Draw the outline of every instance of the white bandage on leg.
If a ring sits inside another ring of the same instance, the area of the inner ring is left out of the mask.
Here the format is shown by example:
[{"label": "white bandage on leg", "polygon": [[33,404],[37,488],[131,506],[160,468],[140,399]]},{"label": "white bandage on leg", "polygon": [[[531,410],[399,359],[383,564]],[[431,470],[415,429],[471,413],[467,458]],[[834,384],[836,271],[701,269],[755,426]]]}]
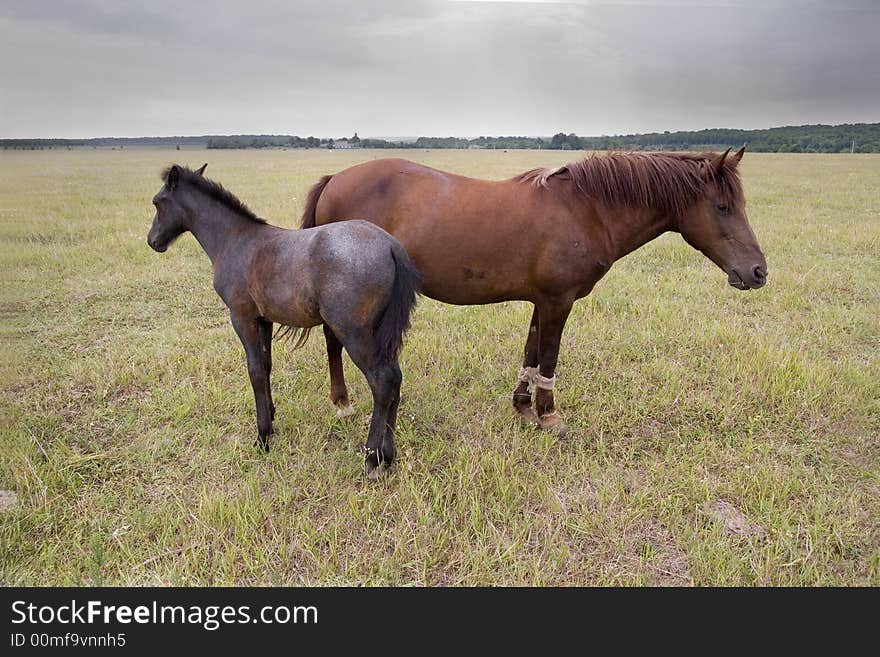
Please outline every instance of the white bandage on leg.
[{"label": "white bandage on leg", "polygon": [[538,374],[538,367],[522,367],[519,372],[519,376],[518,380],[521,382],[526,382],[531,386],[534,380],[534,376]]},{"label": "white bandage on leg", "polygon": [[549,378],[541,375],[538,367],[522,367],[519,373],[519,381],[528,383],[528,390],[529,394],[533,394],[538,389],[549,390],[553,390],[556,380],[555,376]]},{"label": "white bandage on leg", "polygon": [[556,379],[555,375],[549,378],[543,376],[538,372],[536,370],[532,383],[535,388],[545,390],[552,391],[554,387]]}]

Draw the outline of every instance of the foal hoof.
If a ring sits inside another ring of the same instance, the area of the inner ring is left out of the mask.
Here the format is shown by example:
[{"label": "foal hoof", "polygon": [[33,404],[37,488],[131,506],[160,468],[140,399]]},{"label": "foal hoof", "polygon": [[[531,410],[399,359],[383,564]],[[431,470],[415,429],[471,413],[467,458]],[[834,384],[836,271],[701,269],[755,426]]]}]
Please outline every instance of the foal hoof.
[{"label": "foal hoof", "polygon": [[338,418],[342,418],[350,416],[356,413],[356,409],[350,401],[346,406],[337,406],[336,414]]},{"label": "foal hoof", "polygon": [[395,457],[395,451],[393,446],[389,447],[386,442],[381,449],[381,461],[379,451],[369,448],[363,448],[366,454],[365,461],[365,473],[368,479],[372,481],[378,480],[381,470],[387,470],[391,465]]},{"label": "foal hoof", "polygon": [[258,437],[254,444],[256,448],[265,453],[267,453],[270,451],[269,438],[267,437]]},{"label": "foal hoof", "polygon": [[[384,464],[378,462],[375,454],[369,454],[365,460],[365,472],[367,479],[374,481],[378,480]],[[387,467],[387,462],[384,466]]]},{"label": "foal hoof", "polygon": [[556,434],[560,437],[564,437],[567,433],[568,429],[558,411],[554,410],[541,416],[538,419],[540,428],[544,430],[552,432]]}]

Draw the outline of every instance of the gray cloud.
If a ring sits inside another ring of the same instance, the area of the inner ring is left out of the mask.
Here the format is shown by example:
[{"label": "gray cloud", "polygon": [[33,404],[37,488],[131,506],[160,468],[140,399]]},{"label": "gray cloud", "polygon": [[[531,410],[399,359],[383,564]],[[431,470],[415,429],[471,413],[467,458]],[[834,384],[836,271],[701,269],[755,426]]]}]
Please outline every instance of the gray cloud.
[{"label": "gray cloud", "polygon": [[82,0],[63,2],[0,3],[0,137],[50,136],[147,135],[266,132],[339,136],[357,130],[364,136],[404,135],[551,134],[560,130],[591,134],[714,127],[761,127],[792,123],[877,121],[880,104],[880,46],[876,37],[880,8],[869,2],[825,4],[811,1],[740,2],[719,0],[666,2],[466,2],[421,1],[365,2],[169,2],[130,3]]}]

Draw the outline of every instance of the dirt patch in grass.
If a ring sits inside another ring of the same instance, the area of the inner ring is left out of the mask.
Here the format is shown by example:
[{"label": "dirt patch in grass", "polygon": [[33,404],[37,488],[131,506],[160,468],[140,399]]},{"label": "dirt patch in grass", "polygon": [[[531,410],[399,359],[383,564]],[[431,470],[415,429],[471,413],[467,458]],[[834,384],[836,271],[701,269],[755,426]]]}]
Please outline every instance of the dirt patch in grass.
[{"label": "dirt patch in grass", "polygon": [[716,500],[705,505],[704,510],[709,516],[723,525],[726,534],[733,536],[746,537],[756,537],[760,539],[766,538],[766,530],[759,525],[750,521],[746,515],[730,503],[723,500]]},{"label": "dirt patch in grass", "polygon": [[13,511],[18,505],[18,496],[14,491],[4,490],[0,490],[0,512],[4,512]]},{"label": "dirt patch in grass", "polygon": [[859,437],[832,449],[832,454],[850,465],[866,471],[870,472],[875,462],[875,455],[877,452],[877,446],[873,444],[867,439]]},{"label": "dirt patch in grass", "polygon": [[650,570],[652,583],[664,586],[678,586],[694,584],[690,574],[688,556],[677,544],[669,529],[658,520],[651,518],[638,528],[634,536],[634,544],[642,543],[641,556]]},{"label": "dirt patch in grass", "polygon": [[593,511],[597,508],[598,502],[598,496],[596,488],[589,480],[583,479],[578,481],[573,484],[554,491],[555,498],[559,505],[559,510],[563,513],[569,513],[577,511]]}]

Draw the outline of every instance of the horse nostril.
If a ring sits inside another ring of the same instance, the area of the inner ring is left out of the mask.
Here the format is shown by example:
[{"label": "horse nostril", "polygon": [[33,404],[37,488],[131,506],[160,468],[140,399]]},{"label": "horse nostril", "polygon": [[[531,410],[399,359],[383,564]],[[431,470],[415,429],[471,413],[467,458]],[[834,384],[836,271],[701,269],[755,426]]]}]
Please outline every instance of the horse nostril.
[{"label": "horse nostril", "polygon": [[766,272],[764,268],[760,265],[756,265],[752,270],[752,274],[757,281],[761,281],[765,280],[766,276]]}]

